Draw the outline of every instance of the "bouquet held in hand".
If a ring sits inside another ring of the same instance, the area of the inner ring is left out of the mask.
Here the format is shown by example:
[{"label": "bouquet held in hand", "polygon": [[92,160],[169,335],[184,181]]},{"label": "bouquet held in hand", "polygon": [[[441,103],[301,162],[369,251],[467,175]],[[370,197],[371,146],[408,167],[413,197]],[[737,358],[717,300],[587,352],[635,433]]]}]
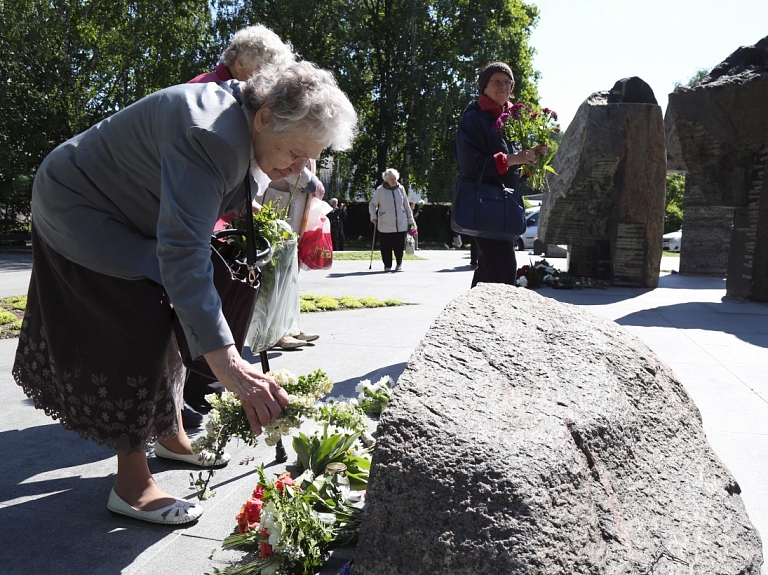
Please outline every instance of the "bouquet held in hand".
[{"label": "bouquet held in hand", "polygon": [[533,150],[537,152],[535,165],[523,166],[523,174],[528,176],[528,181],[531,188],[535,190],[542,190],[546,182],[546,172],[555,173],[550,164],[554,152],[538,153],[542,147],[550,147],[554,137],[560,130],[557,120],[557,113],[548,108],[537,109],[527,105],[518,103],[512,105],[509,111],[502,113],[496,121],[495,128],[500,131],[506,140],[517,144],[524,150]]}]

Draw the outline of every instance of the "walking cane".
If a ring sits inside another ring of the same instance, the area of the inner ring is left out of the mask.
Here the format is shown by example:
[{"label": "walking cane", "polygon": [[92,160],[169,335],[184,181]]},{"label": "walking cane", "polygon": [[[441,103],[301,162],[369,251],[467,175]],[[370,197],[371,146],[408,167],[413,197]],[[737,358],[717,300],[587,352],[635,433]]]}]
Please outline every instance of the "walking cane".
[{"label": "walking cane", "polygon": [[373,235],[372,243],[371,248],[371,252],[369,266],[369,270],[373,269],[372,268],[372,262],[374,246],[375,242],[376,230],[376,224],[374,224]]}]

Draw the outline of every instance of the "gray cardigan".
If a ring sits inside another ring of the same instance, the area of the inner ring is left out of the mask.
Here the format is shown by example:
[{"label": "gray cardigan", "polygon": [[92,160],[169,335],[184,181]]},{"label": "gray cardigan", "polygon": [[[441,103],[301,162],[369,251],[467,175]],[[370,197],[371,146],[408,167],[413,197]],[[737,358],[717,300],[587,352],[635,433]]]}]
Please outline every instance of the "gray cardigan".
[{"label": "gray cardigan", "polygon": [[415,225],[415,221],[403,186],[400,184],[394,189],[386,187],[382,184],[375,190],[369,203],[369,212],[371,220],[377,219],[377,230],[382,233],[407,232],[409,225]]},{"label": "gray cardigan", "polygon": [[[33,183],[32,216],[36,231],[49,246],[68,259],[93,271],[126,279],[148,278],[164,286],[183,325],[193,355],[199,355],[234,342],[222,313],[220,300],[212,283],[209,240],[217,218],[245,206],[245,179],[253,153],[247,115],[234,95],[239,93],[239,82],[224,83],[185,84],[164,89],[142,99],[57,147],[43,162]],[[254,196],[258,186],[253,182]]]}]

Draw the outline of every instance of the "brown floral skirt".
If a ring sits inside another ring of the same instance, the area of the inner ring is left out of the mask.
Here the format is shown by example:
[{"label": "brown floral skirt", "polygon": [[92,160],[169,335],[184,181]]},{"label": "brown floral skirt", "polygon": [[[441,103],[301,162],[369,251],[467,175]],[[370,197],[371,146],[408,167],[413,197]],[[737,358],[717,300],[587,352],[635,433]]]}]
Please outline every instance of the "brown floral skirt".
[{"label": "brown floral skirt", "polygon": [[71,262],[47,246],[33,231],[33,266],[26,309],[13,368],[13,377],[38,408],[84,438],[127,452],[144,451],[148,442],[173,436],[178,432],[177,413],[180,407],[184,372],[172,326],[170,307],[162,286],[149,280],[126,280],[103,275]]}]

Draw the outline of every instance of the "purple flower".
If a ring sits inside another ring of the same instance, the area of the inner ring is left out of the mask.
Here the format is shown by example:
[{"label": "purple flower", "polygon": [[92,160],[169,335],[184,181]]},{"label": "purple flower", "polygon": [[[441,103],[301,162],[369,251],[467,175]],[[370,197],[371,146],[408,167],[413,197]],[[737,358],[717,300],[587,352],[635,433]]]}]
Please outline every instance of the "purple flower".
[{"label": "purple flower", "polygon": [[341,567],[338,575],[353,575],[352,568],[352,566],[348,563]]},{"label": "purple flower", "polygon": [[527,105],[523,104],[513,104],[511,108],[511,115],[513,119],[518,120],[521,118],[521,113],[523,108],[530,109]]}]

